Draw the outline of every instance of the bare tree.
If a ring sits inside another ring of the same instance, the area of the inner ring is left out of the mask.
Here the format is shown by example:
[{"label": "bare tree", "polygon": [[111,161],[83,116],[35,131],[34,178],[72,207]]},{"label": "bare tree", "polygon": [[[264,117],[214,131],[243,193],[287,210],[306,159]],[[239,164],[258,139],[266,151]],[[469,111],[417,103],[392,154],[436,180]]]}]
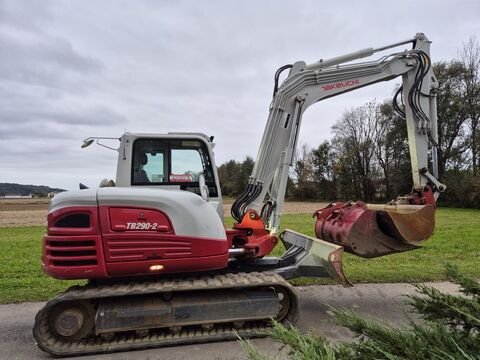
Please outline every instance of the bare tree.
[{"label": "bare tree", "polygon": [[313,179],[313,171],[312,166],[311,153],[310,149],[307,144],[303,144],[300,148],[300,150],[296,152],[295,159],[292,169],[292,173],[291,173],[295,186],[294,196],[299,199],[304,200],[311,199],[315,199],[316,197],[315,185]]},{"label": "bare tree", "polygon": [[343,154],[352,158],[356,176],[361,185],[363,199],[367,200],[371,200],[374,194],[373,177],[375,172],[374,163],[374,158],[376,145],[375,141],[377,137],[376,132],[378,128],[380,117],[380,113],[379,108],[375,100],[373,100],[360,107],[351,110],[344,113],[342,117],[332,128],[335,136],[333,141],[334,145],[340,146],[340,152],[346,152]]},{"label": "bare tree", "polygon": [[377,130],[375,133],[375,156],[384,176],[385,194],[387,198],[392,198],[407,192],[409,187],[411,187],[411,177],[407,176],[410,172],[410,163],[408,153],[408,149],[406,125],[405,119],[401,117],[394,111],[391,100],[385,100],[382,104],[378,105],[380,114]]},{"label": "bare tree", "polygon": [[462,83],[465,69],[463,64],[457,61],[443,62],[434,64],[434,71],[437,77],[439,84],[437,95],[438,131],[440,148],[439,155],[439,174],[441,178],[453,158],[460,158],[467,163],[466,153],[468,150],[468,145],[466,141],[466,108]]},{"label": "bare tree", "polygon": [[472,170],[473,174],[478,174],[480,163],[479,155],[480,151],[480,78],[480,45],[478,41],[475,37],[471,37],[463,46],[459,53],[460,62],[463,66],[462,86],[465,111],[467,118],[467,123],[470,131],[469,138],[470,152],[471,150]]}]

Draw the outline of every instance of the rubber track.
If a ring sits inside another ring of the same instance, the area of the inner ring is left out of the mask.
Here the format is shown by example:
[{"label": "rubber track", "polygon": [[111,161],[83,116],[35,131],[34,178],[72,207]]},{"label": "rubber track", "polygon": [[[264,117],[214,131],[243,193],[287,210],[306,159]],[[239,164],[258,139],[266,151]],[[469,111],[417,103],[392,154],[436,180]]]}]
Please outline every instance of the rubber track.
[{"label": "rubber track", "polygon": [[180,292],[200,290],[220,290],[271,286],[280,287],[286,290],[290,296],[290,308],[285,320],[294,323],[298,313],[298,301],[293,287],[277,274],[252,272],[252,273],[235,273],[187,278],[182,278],[99,285],[73,286],[51,300],[36,315],[33,333],[38,345],[42,350],[55,356],[71,356],[112,352],[196,343],[200,343],[236,339],[237,335],[243,337],[255,337],[264,336],[269,324],[264,321],[250,321],[245,323],[244,327],[239,329],[229,325],[220,324],[209,330],[203,329],[198,326],[185,327],[177,334],[172,333],[167,329],[151,330],[148,335],[139,336],[132,332],[120,334],[116,334],[112,339],[107,339],[97,336],[73,342],[65,341],[55,337],[49,328],[48,314],[55,306],[65,302],[81,300],[91,300],[132,295],[140,295],[167,292]]}]

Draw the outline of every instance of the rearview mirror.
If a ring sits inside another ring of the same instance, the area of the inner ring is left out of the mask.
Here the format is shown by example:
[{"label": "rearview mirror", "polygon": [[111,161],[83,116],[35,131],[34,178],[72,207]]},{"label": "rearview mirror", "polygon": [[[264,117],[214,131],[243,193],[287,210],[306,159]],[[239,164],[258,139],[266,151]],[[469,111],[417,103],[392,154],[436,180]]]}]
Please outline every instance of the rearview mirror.
[{"label": "rearview mirror", "polygon": [[81,146],[81,148],[85,148],[89,146],[93,143],[95,139],[93,138],[87,138],[87,140],[86,138]]},{"label": "rearview mirror", "polygon": [[199,176],[199,186],[201,197],[206,201],[208,201],[209,197],[209,190],[207,184],[206,186],[205,178],[203,173],[200,173]]}]

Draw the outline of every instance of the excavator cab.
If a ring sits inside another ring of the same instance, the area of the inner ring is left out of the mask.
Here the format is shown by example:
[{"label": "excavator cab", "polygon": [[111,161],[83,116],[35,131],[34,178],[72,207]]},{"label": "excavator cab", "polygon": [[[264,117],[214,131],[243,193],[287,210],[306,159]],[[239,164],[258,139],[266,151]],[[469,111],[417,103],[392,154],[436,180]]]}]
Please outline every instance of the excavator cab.
[{"label": "excavator cab", "polygon": [[117,167],[116,185],[120,187],[141,187],[188,191],[199,195],[214,206],[219,216],[223,221],[223,205],[221,199],[221,191],[213,153],[213,138],[199,133],[142,134],[136,133],[125,133],[120,139],[120,143]]}]

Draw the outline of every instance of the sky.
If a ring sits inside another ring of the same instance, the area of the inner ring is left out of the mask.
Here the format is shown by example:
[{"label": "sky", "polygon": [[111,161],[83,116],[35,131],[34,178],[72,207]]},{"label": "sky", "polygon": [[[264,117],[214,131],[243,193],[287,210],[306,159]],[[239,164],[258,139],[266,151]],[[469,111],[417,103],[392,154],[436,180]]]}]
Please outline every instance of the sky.
[{"label": "sky", "polygon": [[[117,152],[93,145],[81,150],[82,140],[90,136],[119,137],[124,131],[164,133],[172,131],[202,132],[215,137],[215,151],[217,166],[231,159],[240,161],[249,156],[255,158],[265,125],[273,87],[273,75],[279,66],[301,60],[310,63],[369,47],[377,47],[410,38],[423,31],[432,42],[431,55],[433,61],[450,60],[471,36],[480,36],[480,1],[418,1],[376,1],[273,1],[246,0],[190,1],[117,0],[89,1],[44,1],[0,0],[0,181],[75,189],[80,181],[95,188],[103,178],[115,178]],[[331,127],[345,111],[374,99],[381,101],[392,96],[396,80],[372,86],[315,104],[305,112],[299,142],[313,147],[331,138]]]}]

